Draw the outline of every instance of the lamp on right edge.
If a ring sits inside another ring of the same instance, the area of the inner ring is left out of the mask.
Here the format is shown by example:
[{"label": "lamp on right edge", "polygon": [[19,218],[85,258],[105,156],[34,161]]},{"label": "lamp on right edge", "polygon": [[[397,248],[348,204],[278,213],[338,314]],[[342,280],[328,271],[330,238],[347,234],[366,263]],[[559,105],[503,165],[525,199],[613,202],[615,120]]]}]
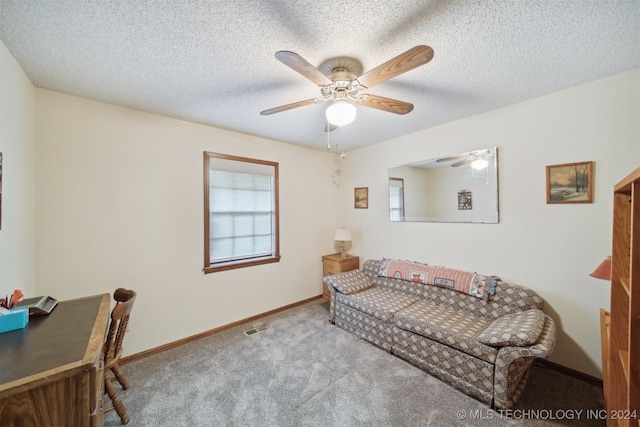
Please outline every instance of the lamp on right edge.
[{"label": "lamp on right edge", "polygon": [[611,256],[609,256],[604,260],[603,260],[599,266],[589,275],[595,278],[611,281]]}]

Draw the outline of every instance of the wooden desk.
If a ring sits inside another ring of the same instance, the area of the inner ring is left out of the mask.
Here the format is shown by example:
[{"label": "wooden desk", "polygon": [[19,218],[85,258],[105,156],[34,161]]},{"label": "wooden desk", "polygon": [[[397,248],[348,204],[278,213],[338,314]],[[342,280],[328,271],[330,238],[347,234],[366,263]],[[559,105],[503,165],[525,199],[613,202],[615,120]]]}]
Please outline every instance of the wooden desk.
[{"label": "wooden desk", "polygon": [[95,296],[60,302],[50,315],[31,319],[25,328],[0,334],[0,426],[100,426],[105,424],[101,411],[103,388],[103,351],[110,310],[110,294]]}]

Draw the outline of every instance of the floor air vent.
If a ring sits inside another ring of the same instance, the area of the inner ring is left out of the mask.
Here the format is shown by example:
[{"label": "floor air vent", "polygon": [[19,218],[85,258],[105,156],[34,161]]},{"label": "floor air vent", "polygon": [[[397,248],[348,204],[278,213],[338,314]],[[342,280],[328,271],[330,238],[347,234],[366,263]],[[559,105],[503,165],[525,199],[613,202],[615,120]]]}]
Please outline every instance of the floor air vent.
[{"label": "floor air vent", "polygon": [[255,325],[254,327],[248,330],[244,331],[244,334],[248,336],[254,335],[260,332],[266,331],[269,328],[265,325]]}]

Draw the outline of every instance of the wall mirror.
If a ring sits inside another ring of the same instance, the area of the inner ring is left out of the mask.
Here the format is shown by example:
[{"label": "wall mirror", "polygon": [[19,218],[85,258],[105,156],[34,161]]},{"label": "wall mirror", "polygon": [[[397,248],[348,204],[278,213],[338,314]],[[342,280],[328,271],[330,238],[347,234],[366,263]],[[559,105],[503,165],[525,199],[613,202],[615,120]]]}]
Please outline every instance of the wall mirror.
[{"label": "wall mirror", "polygon": [[390,222],[448,222],[471,223],[499,223],[498,165],[497,146],[396,166],[389,168],[389,206]]}]

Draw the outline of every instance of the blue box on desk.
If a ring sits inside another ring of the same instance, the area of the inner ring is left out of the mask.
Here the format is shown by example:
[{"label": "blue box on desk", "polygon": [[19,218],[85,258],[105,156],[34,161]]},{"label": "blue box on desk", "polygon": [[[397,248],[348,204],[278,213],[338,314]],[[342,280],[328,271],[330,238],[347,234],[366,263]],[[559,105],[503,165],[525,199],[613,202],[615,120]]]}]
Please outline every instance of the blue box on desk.
[{"label": "blue box on desk", "polygon": [[29,314],[28,307],[21,307],[16,309],[12,309],[10,314],[0,315],[0,333],[6,332],[18,329],[24,328],[28,324],[29,320]]}]

